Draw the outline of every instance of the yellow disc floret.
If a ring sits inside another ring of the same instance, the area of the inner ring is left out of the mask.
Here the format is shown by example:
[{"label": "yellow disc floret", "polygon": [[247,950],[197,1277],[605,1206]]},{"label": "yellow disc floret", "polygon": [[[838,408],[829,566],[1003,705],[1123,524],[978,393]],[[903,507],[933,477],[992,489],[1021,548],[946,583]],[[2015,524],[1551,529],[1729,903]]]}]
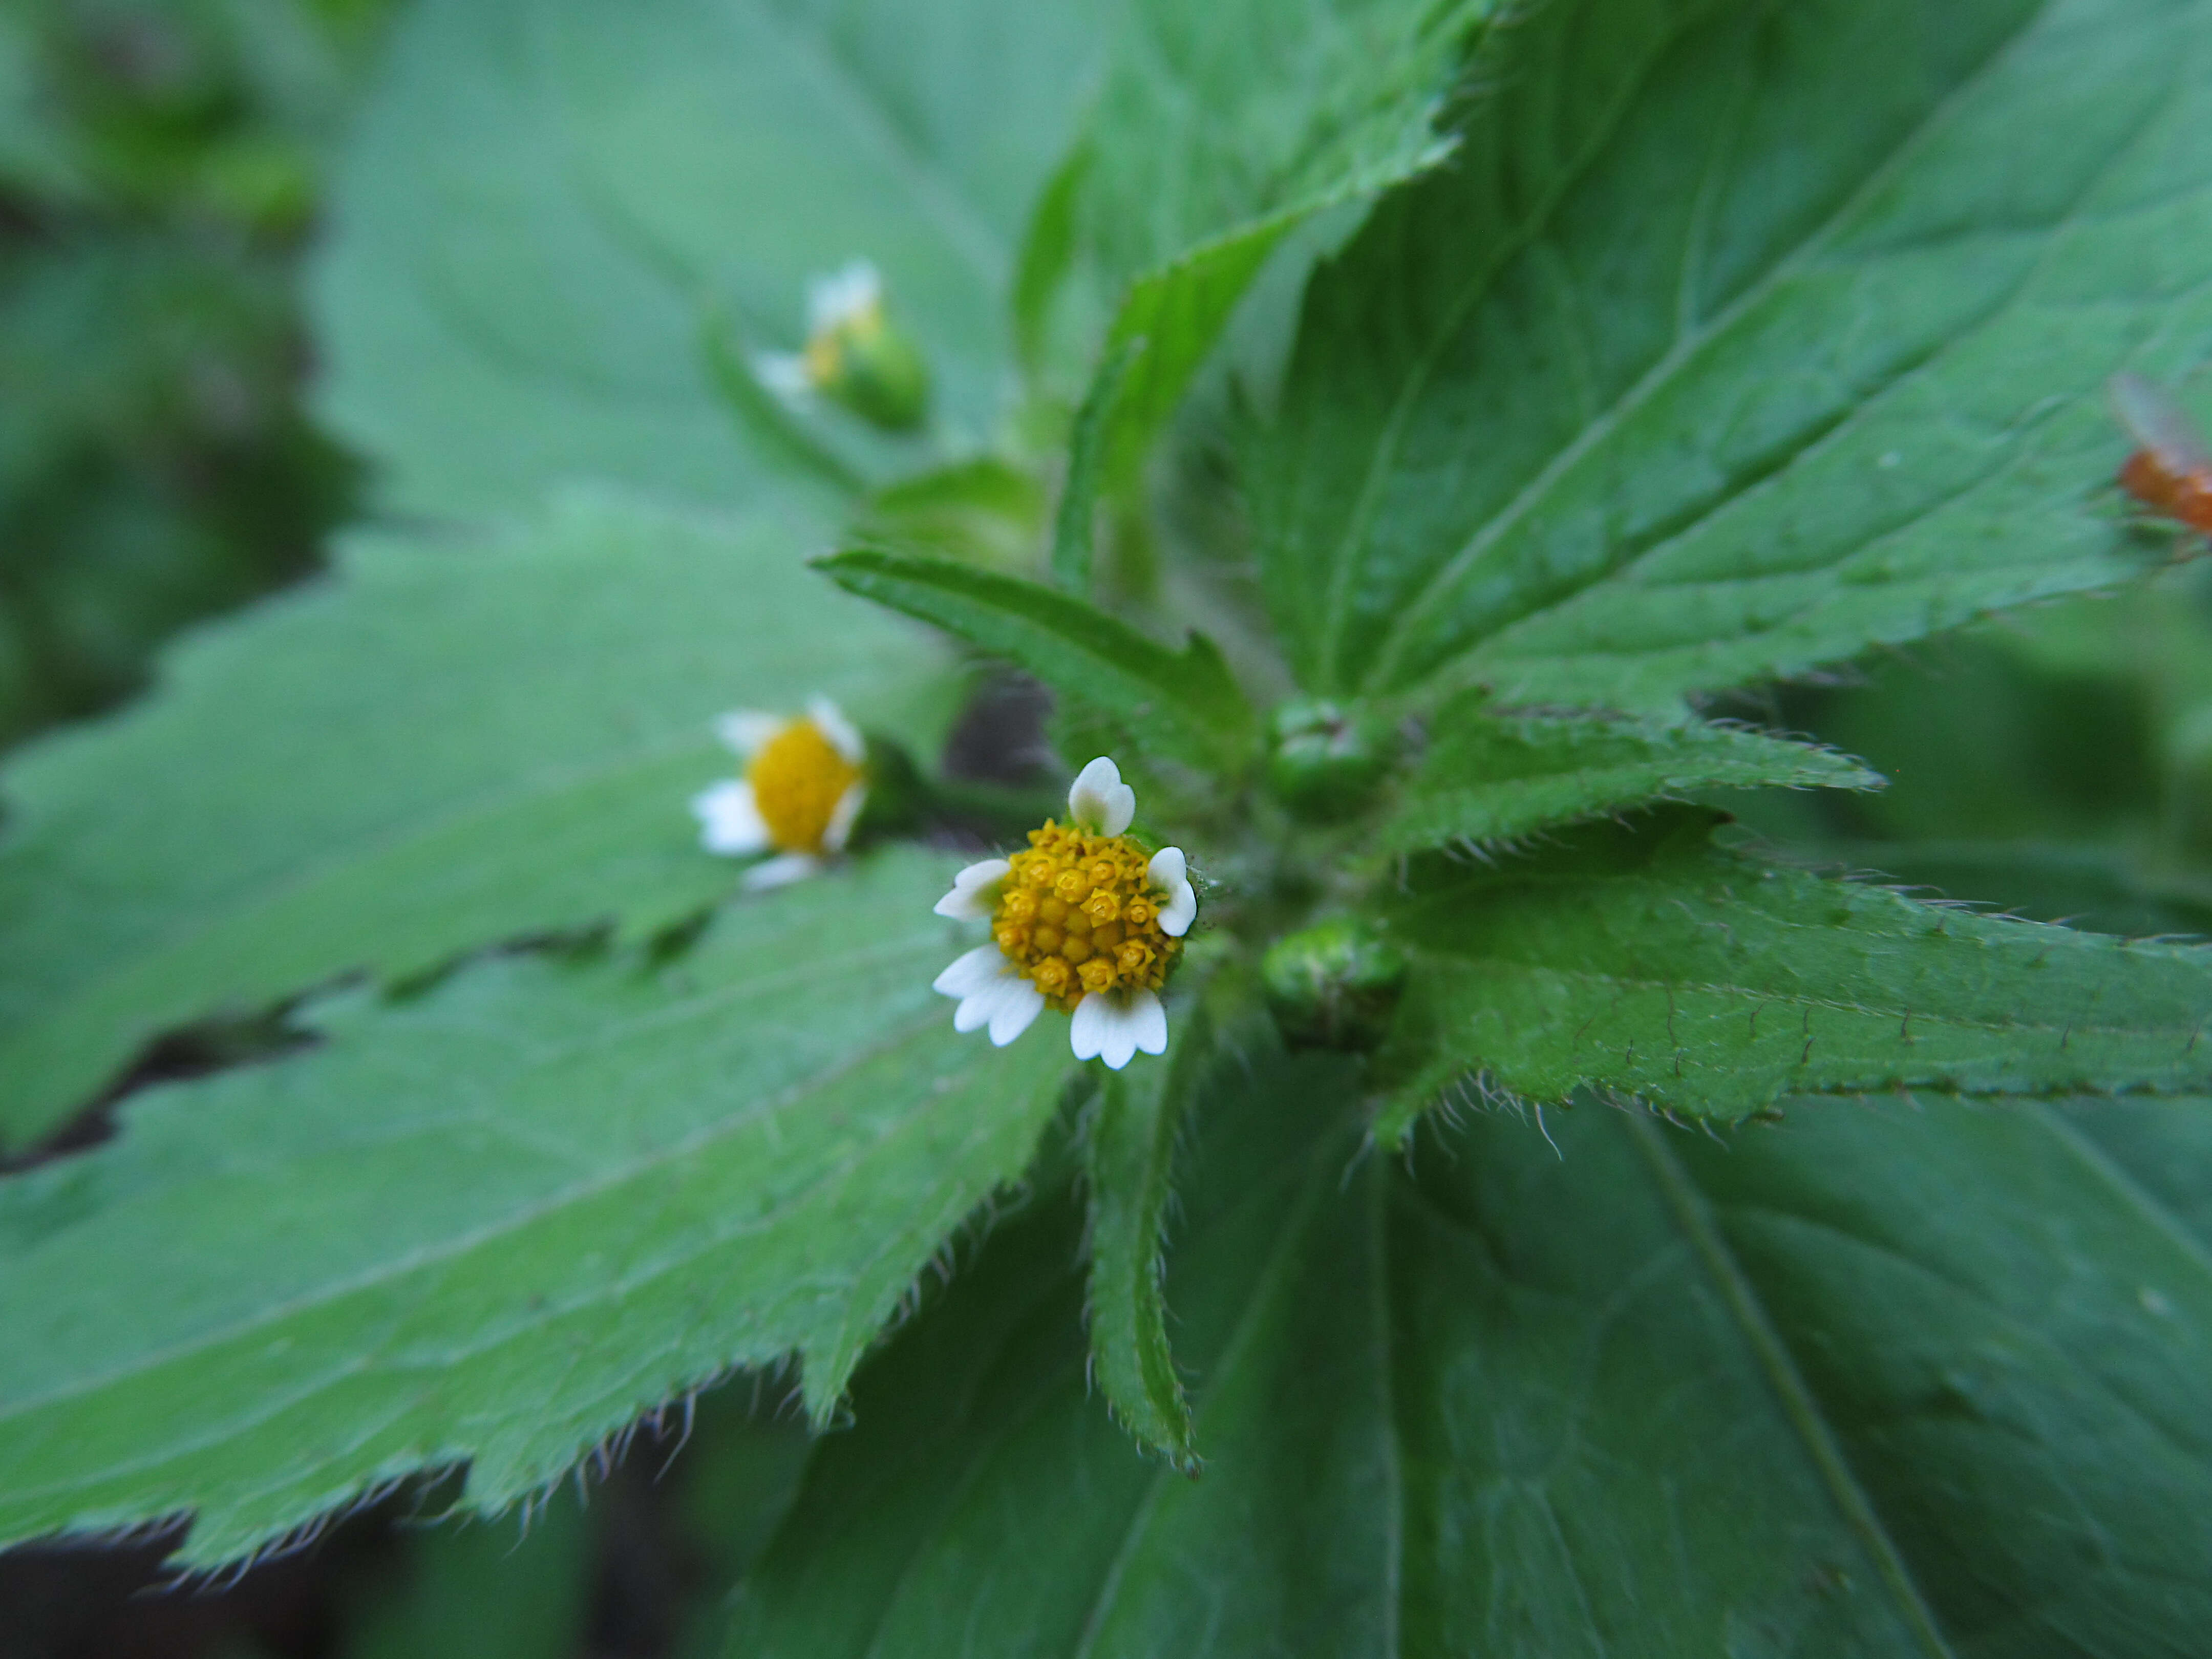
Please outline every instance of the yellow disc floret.
[{"label": "yellow disc floret", "polygon": [[825,837],[842,799],[862,775],[811,719],[793,721],[754,751],[745,771],[759,815],[775,846],[788,853],[823,852]]},{"label": "yellow disc floret", "polygon": [[1085,994],[1160,988],[1183,944],[1158,926],[1159,902],[1148,881],[1149,854],[1127,836],[1103,836],[1049,822],[1029,834],[1030,849],[1012,854],[992,921],[994,936],[1001,951],[1054,1006],[1070,1012]]}]

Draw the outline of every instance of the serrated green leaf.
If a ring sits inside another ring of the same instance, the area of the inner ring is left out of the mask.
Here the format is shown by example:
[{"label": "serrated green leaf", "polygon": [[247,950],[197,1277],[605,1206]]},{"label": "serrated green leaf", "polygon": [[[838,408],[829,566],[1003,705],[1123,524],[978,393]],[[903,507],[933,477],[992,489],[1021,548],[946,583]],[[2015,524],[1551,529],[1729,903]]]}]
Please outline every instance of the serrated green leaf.
[{"label": "serrated green leaf", "polygon": [[970,444],[998,426],[1013,363],[1005,308],[1022,224],[1097,71],[1099,25],[1085,0],[649,0],[611,9],[591,0],[430,0],[404,26],[337,191],[335,238],[318,274],[316,309],[332,365],[322,405],[338,429],[383,463],[388,500],[413,511],[470,514],[532,506],[564,479],[604,479],[757,511],[771,497],[803,514],[832,510],[836,498],[743,437],[711,386],[698,334],[709,307],[728,318],[744,349],[793,349],[803,331],[806,283],[859,258],[884,273],[894,315],[929,360],[939,435]]},{"label": "serrated green leaf", "polygon": [[1393,1043],[1406,1079],[1376,1127],[1379,1139],[1395,1143],[1418,1112],[1456,1085],[1553,1103],[1589,1087],[1704,1118],[1741,1119],[1790,1094],[1852,1094],[1921,1089],[1970,1094],[2203,1091],[2212,1079],[2212,948],[2125,942],[2046,925],[1979,916],[1741,856],[1711,845],[1714,814],[1682,809],[1631,828],[1610,823],[1562,832],[1546,852],[1481,866],[1429,869],[1392,909],[1392,938],[1415,962]]},{"label": "serrated green leaf", "polygon": [[1203,1006],[1194,1003],[1180,1015],[1173,1057],[1165,1064],[1106,1076],[1088,1133],[1085,1170],[1089,1194],[1086,1234],[1090,1266],[1086,1304],[1095,1375],[1106,1400],[1125,1427],[1176,1468],[1194,1474],[1200,1462],[1191,1438],[1189,1411],[1167,1335],[1162,1252],[1177,1146],[1185,1114],[1198,1092],[1210,1061],[1211,1034]]},{"label": "serrated green leaf", "polygon": [[1453,163],[1389,201],[1313,286],[1279,420],[1251,447],[1250,473],[1265,590],[1302,684],[1326,694],[1407,687],[1440,674],[1486,683],[1509,701],[1663,708],[1687,691],[1783,674],[1954,625],[1990,609],[2116,581],[2142,568],[2110,482],[2127,446],[2102,402],[2101,382],[2123,364],[2173,378],[2202,361],[2212,300],[2199,281],[2212,241],[2198,199],[2212,180],[2212,152],[2193,140],[2212,112],[2212,82],[2200,70],[2212,13],[2166,0],[1890,0],[1783,7],[1686,0],[1564,0],[1492,36]]},{"label": "serrated green leaf", "polygon": [[1462,697],[1446,706],[1431,723],[1421,763],[1402,785],[1378,834],[1378,851],[1401,854],[1452,844],[1508,840],[1542,828],[1715,787],[1875,788],[1883,780],[1856,762],[1833,751],[1740,728],[1698,722],[1668,725],[1602,717],[1582,718],[1492,713],[1483,699]]},{"label": "serrated green leaf", "polygon": [[1006,659],[1148,745],[1200,767],[1229,770],[1245,763],[1255,735],[1255,716],[1218,649],[1204,635],[1191,633],[1182,651],[1172,651],[1072,594],[957,562],[860,548],[816,562],[838,586],[946,629],[988,653]]},{"label": "serrated green leaf", "polygon": [[1334,0],[1287,9],[1260,0],[1235,0],[1194,9],[1174,0],[1135,0],[1115,37],[1115,52],[1073,170],[1048,245],[1111,312],[1105,356],[1144,343],[1115,405],[1109,441],[1114,473],[1131,475],[1261,266],[1285,237],[1324,209],[1374,196],[1443,159],[1452,145],[1437,122],[1471,32],[1492,7],[1486,0]]},{"label": "serrated green leaf", "polygon": [[198,636],[170,659],[166,690],[124,717],[25,752],[0,779],[9,815],[0,835],[0,1142],[20,1145],[80,1104],[150,1036],[185,1019],[266,1004],[355,969],[405,976],[470,949],[531,933],[611,924],[631,936],[680,918],[729,890],[732,866],[698,851],[688,797],[732,768],[710,727],[731,707],[795,708],[817,691],[843,700],[860,720],[926,735],[940,655],[930,642],[829,591],[783,532],[648,512],[611,502],[578,503],[484,544],[447,546],[364,537],[344,556],[339,577]]},{"label": "serrated green leaf", "polygon": [[546,1483],[641,1411],[731,1370],[799,1357],[805,1401],[817,1425],[836,1408],[851,1368],[954,1229],[1024,1165],[1071,1070],[1063,1028],[1005,1050],[956,1033],[931,981],[960,944],[929,911],[950,871],[944,855],[902,851],[732,908],[681,960],[653,974],[623,957],[582,965],[514,957],[470,968],[425,997],[392,1008],[362,1000],[316,1015],[321,1049],[134,1099],[115,1143],[0,1183],[0,1316],[14,1337],[0,1353],[0,1539],[126,1525],[191,1510],[190,1562],[229,1560],[400,1474],[467,1461],[466,1506],[499,1510]]},{"label": "serrated green leaf", "polygon": [[[858,1431],[824,1444],[784,1532],[741,1590],[727,1652],[750,1659],[1046,1656],[1477,1653],[1507,1659],[1637,1656],[2188,1654],[2212,1605],[2212,1450],[2197,1406],[2212,1345],[2208,1237],[2124,1173],[2107,1109],[1811,1106],[1721,1146],[1601,1109],[1553,1117],[1553,1145],[1511,1116],[1480,1115],[1403,1165],[1357,1157],[1356,1081],[1339,1065],[1274,1059],[1204,1109],[1169,1287],[1209,1466],[1194,1482],[1135,1454],[1086,1392],[1065,1212],[1023,1221],[857,1380]],[[2198,1102],[2120,1115],[2176,1192],[2212,1190],[2212,1118]]]}]

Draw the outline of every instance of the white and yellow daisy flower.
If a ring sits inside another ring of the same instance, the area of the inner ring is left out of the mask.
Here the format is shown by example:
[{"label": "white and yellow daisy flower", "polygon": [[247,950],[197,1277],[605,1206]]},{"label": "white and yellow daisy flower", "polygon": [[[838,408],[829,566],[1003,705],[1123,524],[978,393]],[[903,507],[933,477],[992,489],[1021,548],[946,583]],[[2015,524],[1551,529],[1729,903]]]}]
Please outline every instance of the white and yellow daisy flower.
[{"label": "white and yellow daisy flower", "polygon": [[872,422],[895,431],[918,425],[925,413],[928,391],[927,370],[914,344],[890,322],[883,281],[875,266],[865,260],[856,260],[808,285],[808,337],[799,353],[756,353],[752,364],[760,383],[789,402],[800,403],[817,394],[843,404]]},{"label": "white and yellow daisy flower", "polygon": [[744,763],[743,777],[717,784],[693,798],[690,809],[700,823],[702,844],[709,852],[737,858],[775,854],[746,872],[744,885],[755,890],[777,886],[816,872],[845,848],[866,797],[864,740],[835,703],[817,696],[797,718],[752,711],[733,711],[717,722],[718,733]]},{"label": "white and yellow daisy flower", "polygon": [[956,876],[953,889],[933,907],[940,916],[989,921],[994,941],[961,956],[938,977],[933,988],[958,1000],[954,1027],[962,1033],[984,1028],[999,1047],[1012,1042],[1049,1006],[1071,1014],[1071,1048],[1080,1060],[1097,1057],[1119,1071],[1139,1051],[1160,1055],[1169,1040],[1166,1013],[1158,993],[1176,963],[1198,908],[1184,854],[1173,847],[1149,854],[1126,833],[1134,817],[1135,796],[1110,758],[1101,757],[1085,768],[1070,790],[1068,824],[1052,822],[1030,833],[1027,850],[971,864]]}]

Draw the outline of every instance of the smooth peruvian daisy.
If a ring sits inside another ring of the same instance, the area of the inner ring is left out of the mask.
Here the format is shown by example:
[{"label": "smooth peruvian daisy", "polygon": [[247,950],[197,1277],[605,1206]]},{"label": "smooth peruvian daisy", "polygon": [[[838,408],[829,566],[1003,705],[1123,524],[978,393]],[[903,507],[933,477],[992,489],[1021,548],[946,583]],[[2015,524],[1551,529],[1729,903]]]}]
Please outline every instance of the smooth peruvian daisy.
[{"label": "smooth peruvian daisy", "polygon": [[1085,767],[1070,790],[1068,824],[1050,821],[1030,833],[1027,850],[969,865],[934,908],[940,916],[990,921],[994,941],[957,958],[934,981],[934,990],[958,1000],[954,1027],[963,1033],[987,1027],[993,1043],[1004,1047],[1025,1030],[1048,1005],[1071,1014],[1071,1045],[1078,1060],[1098,1057],[1119,1071],[1139,1051],[1160,1055],[1168,1043],[1167,1020],[1158,992],[1177,960],[1198,907],[1183,853],[1172,847],[1149,854],[1126,833],[1134,817],[1135,796],[1110,758],[1101,757]]},{"label": "smooth peruvian daisy", "polygon": [[927,370],[915,348],[889,319],[882,276],[868,261],[856,260],[808,285],[808,337],[799,353],[757,353],[752,362],[760,382],[790,403],[818,395],[837,401],[880,427],[900,431],[919,425],[927,409],[928,386]]},{"label": "smooth peruvian daisy", "polygon": [[717,732],[744,762],[744,776],[718,784],[695,796],[690,805],[701,824],[702,846],[709,852],[738,858],[775,853],[745,873],[744,885],[754,890],[775,887],[816,872],[845,847],[866,797],[864,740],[836,705],[826,698],[815,697],[797,718],[750,711],[732,712],[717,721]]}]

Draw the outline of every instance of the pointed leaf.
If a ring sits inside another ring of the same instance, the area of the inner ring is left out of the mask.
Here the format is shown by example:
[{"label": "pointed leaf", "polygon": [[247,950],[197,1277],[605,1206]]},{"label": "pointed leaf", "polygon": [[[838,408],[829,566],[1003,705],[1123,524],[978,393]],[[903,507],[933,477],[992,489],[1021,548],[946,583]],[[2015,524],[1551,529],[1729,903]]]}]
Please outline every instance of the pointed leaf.
[{"label": "pointed leaf", "polygon": [[713,737],[714,717],[736,706],[794,708],[817,691],[842,700],[855,718],[927,736],[940,655],[931,643],[826,590],[783,532],[581,501],[484,544],[451,546],[365,536],[346,550],[337,577],[200,635],[172,656],[164,690],[120,719],[61,737],[15,759],[0,781],[9,814],[0,830],[0,1145],[20,1145],[85,1101],[149,1037],[188,1018],[259,1006],[356,969],[404,977],[479,946],[520,935],[611,923],[632,936],[677,920],[730,890],[732,866],[700,852],[687,799],[735,764]]},{"label": "pointed leaf", "polygon": [[1086,599],[1091,594],[1095,524],[1109,427],[1132,363],[1142,355],[1144,341],[1124,341],[1108,353],[1076,417],[1070,440],[1066,476],[1057,511],[1051,559],[1053,578],[1064,591]]},{"label": "pointed leaf", "polygon": [[1424,873],[1392,910],[1393,939],[1415,962],[1393,1042],[1406,1078],[1376,1128],[1387,1144],[1444,1091],[1462,1085],[1549,1103],[1589,1087],[1702,1117],[1741,1119],[1790,1094],[1933,1090],[1968,1094],[2203,1091],[2212,1079],[2212,948],[2115,940],[2048,925],[1978,916],[1736,855],[1710,844],[1712,814],[1678,809],[1632,829],[1610,824],[1562,832],[1553,848],[1528,858]]},{"label": "pointed leaf", "polygon": [[1006,659],[1142,741],[1194,765],[1225,770],[1246,762],[1255,733],[1254,715],[1216,647],[1202,635],[1193,633],[1181,653],[1170,650],[1073,595],[956,562],[859,548],[816,562],[840,586],[945,629],[988,653]]},{"label": "pointed leaf", "polygon": [[2160,0],[1899,0],[1783,7],[1684,0],[1561,0],[1490,36],[1454,161],[1390,200],[1313,285],[1280,418],[1249,457],[1264,586],[1302,684],[1328,695],[1404,688],[1438,676],[1489,684],[1507,701],[1662,709],[1688,691],[1789,673],[2043,596],[2112,584],[2141,568],[2110,483],[2127,447],[2102,398],[2105,378],[2125,364],[2172,380],[2203,360],[2212,227],[2197,205],[2211,179],[2212,82],[2199,71],[2212,13]]},{"label": "pointed leaf", "polygon": [[1071,1068],[1063,1026],[1005,1050],[957,1034],[930,981],[962,946],[929,909],[951,873],[944,856],[902,852],[732,908],[681,960],[650,975],[632,960],[495,959],[401,1006],[358,1001],[316,1014],[323,1048],[135,1098],[116,1142],[0,1182],[0,1540],[197,1513],[185,1556],[202,1565],[234,1559],[386,1481],[419,1468],[468,1462],[467,1506],[498,1510],[543,1486],[641,1411],[729,1370],[799,1357],[805,1402],[817,1425],[836,1408],[850,1370],[950,1233],[1025,1164]]},{"label": "pointed leaf", "polygon": [[1577,820],[1710,788],[1756,787],[1875,788],[1883,781],[1856,762],[1833,751],[1747,730],[1699,722],[1671,726],[1602,717],[1561,718],[1489,712],[1481,699],[1460,698],[1443,710],[1431,724],[1419,766],[1402,786],[1380,834],[1379,851],[1407,854],[1456,842],[1480,843],[1513,838],[1553,823]]},{"label": "pointed leaf", "polygon": [[[1357,1156],[1353,1080],[1333,1065],[1261,1058],[1251,1084],[1206,1103],[1169,1286],[1209,1468],[1192,1482],[1128,1449],[1085,1389],[1065,1213],[1024,1220],[858,1379],[858,1431],[823,1444],[784,1532],[741,1589],[727,1652],[753,1659],[1019,1655],[1115,1659],[1202,1650],[1228,1659],[1282,1654],[1903,1655],[2022,1659],[2062,1652],[2190,1653],[2212,1605],[2212,1444],[2197,1406],[2212,1349],[2212,1279],[2203,1239],[2087,1139],[2100,1119],[2039,1108],[1811,1106],[1719,1145],[1601,1109],[1553,1117],[1553,1145],[1510,1115],[1480,1115],[1405,1166]],[[2212,1190],[2204,1103],[2127,1113],[2179,1191]]]},{"label": "pointed leaf", "polygon": [[1195,1474],[1199,1461],[1191,1440],[1189,1412],[1168,1340],[1161,1251],[1182,1118],[1208,1069],[1211,1041],[1202,1007],[1194,1002],[1180,1020],[1170,1061],[1106,1077],[1087,1141],[1089,1281],[1086,1303],[1095,1374],[1109,1406],[1128,1431],[1178,1468]]}]

